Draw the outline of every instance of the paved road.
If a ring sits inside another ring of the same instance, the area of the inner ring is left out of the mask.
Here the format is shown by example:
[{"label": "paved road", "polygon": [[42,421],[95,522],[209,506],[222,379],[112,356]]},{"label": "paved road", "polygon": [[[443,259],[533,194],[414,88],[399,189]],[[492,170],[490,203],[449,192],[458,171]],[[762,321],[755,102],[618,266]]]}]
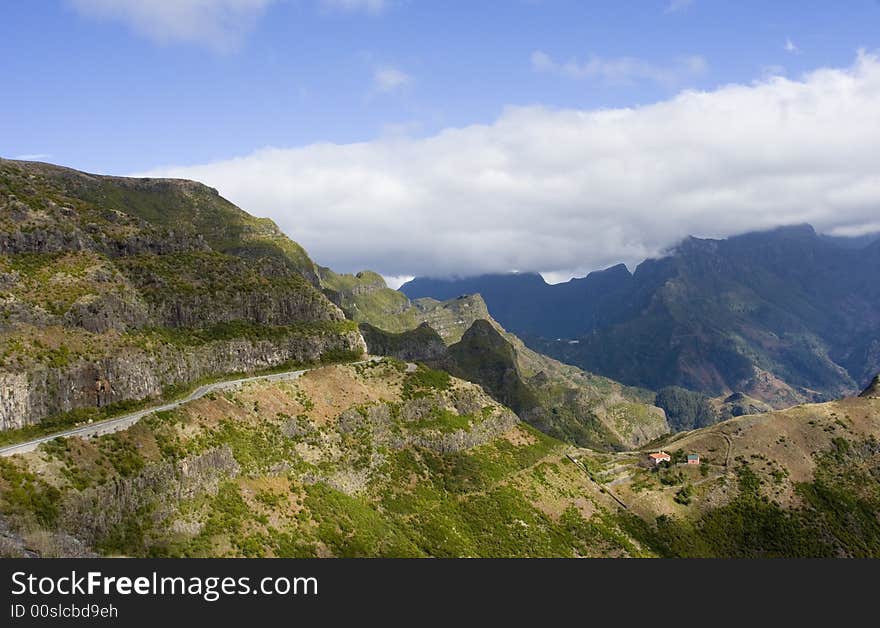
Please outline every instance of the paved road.
[{"label": "paved road", "polygon": [[[184,398],[162,405],[148,408],[106,420],[51,434],[25,442],[11,445],[0,448],[0,456],[9,456],[33,451],[42,443],[56,439],[77,436],[85,438],[103,435],[123,430],[135,424],[144,417],[157,412],[171,410],[198,399],[212,392],[233,389],[250,382],[261,381],[273,382],[297,379],[312,368],[271,374],[247,377],[213,383],[200,386]],[[366,360],[351,364],[361,364],[382,360],[378,357],[372,357]]]}]

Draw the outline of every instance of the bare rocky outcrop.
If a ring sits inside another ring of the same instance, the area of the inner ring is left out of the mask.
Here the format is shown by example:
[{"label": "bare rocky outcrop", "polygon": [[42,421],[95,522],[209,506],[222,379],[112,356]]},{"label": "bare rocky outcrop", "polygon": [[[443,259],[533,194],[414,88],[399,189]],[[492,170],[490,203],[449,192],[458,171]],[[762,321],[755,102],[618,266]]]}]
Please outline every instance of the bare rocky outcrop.
[{"label": "bare rocky outcrop", "polygon": [[110,293],[101,295],[95,294],[84,295],[74,302],[61,318],[64,326],[79,327],[90,332],[99,334],[112,330],[123,331],[127,329],[138,329],[147,326],[149,322],[149,315],[147,306],[138,298],[123,298],[116,294]]},{"label": "bare rocky outcrop", "polygon": [[0,431],[22,427],[28,423],[28,417],[30,413],[30,390],[27,374],[23,373],[0,372]]},{"label": "bare rocky outcrop", "polygon": [[419,446],[443,454],[455,453],[485,444],[499,437],[514,428],[521,420],[512,412],[505,410],[496,415],[480,422],[468,430],[457,430],[453,432],[440,434],[416,433],[409,433],[403,436],[393,436],[388,445],[395,449],[399,449],[408,446]]}]

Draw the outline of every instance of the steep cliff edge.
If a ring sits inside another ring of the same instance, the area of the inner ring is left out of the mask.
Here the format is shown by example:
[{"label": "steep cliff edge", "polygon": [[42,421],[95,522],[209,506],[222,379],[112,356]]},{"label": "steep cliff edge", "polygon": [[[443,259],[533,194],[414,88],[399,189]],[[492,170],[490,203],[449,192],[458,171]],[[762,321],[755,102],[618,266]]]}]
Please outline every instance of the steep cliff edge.
[{"label": "steep cliff edge", "polygon": [[204,377],[269,368],[362,352],[366,348],[356,327],[323,295],[315,266],[301,247],[283,235],[272,221],[253,217],[219,196],[216,191],[194,181],[96,176],[46,164],[0,160],[0,383],[0,430],[17,429],[72,410],[156,397],[170,386],[185,386]]}]

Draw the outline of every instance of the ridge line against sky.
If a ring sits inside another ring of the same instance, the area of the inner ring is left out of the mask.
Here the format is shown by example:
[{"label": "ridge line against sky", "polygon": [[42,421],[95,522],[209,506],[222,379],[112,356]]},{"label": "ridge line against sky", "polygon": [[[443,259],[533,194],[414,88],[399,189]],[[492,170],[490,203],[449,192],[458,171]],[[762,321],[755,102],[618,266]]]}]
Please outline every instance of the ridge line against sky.
[{"label": "ridge line against sky", "polygon": [[708,0],[654,0],[647,2],[552,0],[473,1],[465,6],[423,0],[60,0],[47,6],[13,3],[0,24],[0,54],[13,98],[0,102],[0,155],[53,161],[92,172],[181,176],[203,180],[251,213],[272,217],[320,263],[347,272],[371,267],[387,276],[470,274],[508,270],[539,271],[553,282],[623,261],[631,266],[668,248],[687,234],[718,237],[776,225],[809,222],[825,233],[856,234],[879,228],[880,182],[871,167],[871,149],[878,144],[879,2],[854,0],[845,6],[824,1],[715,3]]}]

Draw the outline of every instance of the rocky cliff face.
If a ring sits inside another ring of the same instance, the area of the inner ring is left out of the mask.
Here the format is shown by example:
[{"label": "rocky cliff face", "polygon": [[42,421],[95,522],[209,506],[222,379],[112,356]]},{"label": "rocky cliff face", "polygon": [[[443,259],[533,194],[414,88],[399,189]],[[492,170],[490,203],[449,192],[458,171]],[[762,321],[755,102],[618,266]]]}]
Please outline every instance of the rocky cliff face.
[{"label": "rocky cliff face", "polygon": [[254,218],[220,197],[215,190],[194,182],[95,176],[49,165],[0,160],[0,430],[19,428],[70,410],[158,396],[167,386],[182,386],[208,376],[276,367],[289,362],[311,362],[329,353],[363,351],[365,344],[355,327],[346,323],[344,313],[321,293],[315,267],[300,246],[286,238],[271,221]]},{"label": "rocky cliff face", "polygon": [[0,373],[0,430],[16,429],[37,423],[43,418],[81,408],[98,408],[119,402],[158,398],[170,387],[183,386],[207,377],[264,370],[286,365],[317,363],[325,356],[345,352],[366,350],[362,337],[355,329],[346,333],[297,335],[271,340],[238,339],[212,342],[192,347],[159,346],[153,353],[132,346],[119,354],[93,361],[82,359],[58,368],[39,366],[25,373]]},{"label": "rocky cliff face", "polygon": [[60,529],[89,545],[111,534],[145,509],[151,509],[153,520],[158,523],[173,521],[179,514],[180,504],[199,495],[216,495],[219,483],[223,480],[237,476],[240,469],[229,447],[222,446],[178,462],[166,462],[148,467],[137,475],[123,478],[79,492],[66,494],[61,509]]}]

